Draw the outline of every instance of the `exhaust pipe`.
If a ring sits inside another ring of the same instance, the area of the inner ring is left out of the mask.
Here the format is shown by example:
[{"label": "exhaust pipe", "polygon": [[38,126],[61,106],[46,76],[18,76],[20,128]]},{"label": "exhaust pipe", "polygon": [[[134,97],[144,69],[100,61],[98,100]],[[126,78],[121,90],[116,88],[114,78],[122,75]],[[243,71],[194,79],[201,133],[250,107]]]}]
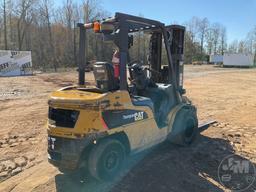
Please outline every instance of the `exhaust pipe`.
[{"label": "exhaust pipe", "polygon": [[77,26],[79,27],[80,31],[79,30],[80,35],[79,40],[79,48],[78,65],[78,71],[79,75],[78,84],[81,85],[85,85],[85,72],[86,56],[86,38],[86,30],[83,23],[78,23]]}]

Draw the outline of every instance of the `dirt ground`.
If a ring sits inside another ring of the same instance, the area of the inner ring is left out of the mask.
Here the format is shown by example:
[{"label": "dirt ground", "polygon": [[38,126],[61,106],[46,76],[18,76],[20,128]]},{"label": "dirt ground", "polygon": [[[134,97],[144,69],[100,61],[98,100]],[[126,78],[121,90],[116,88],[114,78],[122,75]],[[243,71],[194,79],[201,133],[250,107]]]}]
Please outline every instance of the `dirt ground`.
[{"label": "dirt ground", "polygon": [[[178,147],[168,143],[164,143],[150,150],[129,159],[124,174],[117,181],[110,183],[102,183],[90,178],[81,181],[73,180],[62,174],[47,162],[47,136],[46,132],[47,108],[47,99],[50,92],[64,86],[76,83],[77,77],[75,72],[69,72],[45,74],[38,74],[34,76],[20,77],[0,78],[0,191],[25,192],[32,191],[36,192],[55,191],[61,192],[72,191],[112,191],[116,192],[141,191],[167,191],[182,192],[231,191],[220,184],[218,176],[218,168],[222,160],[229,155],[235,154],[248,160],[254,165],[256,160],[256,69],[219,68],[212,66],[195,66],[185,65],[185,87],[187,91],[187,95],[197,107],[200,122],[211,120],[216,120],[217,122],[201,133],[195,142],[189,147]],[[256,191],[256,182],[254,182],[246,191]],[[92,80],[92,74],[87,72],[87,78]]]}]

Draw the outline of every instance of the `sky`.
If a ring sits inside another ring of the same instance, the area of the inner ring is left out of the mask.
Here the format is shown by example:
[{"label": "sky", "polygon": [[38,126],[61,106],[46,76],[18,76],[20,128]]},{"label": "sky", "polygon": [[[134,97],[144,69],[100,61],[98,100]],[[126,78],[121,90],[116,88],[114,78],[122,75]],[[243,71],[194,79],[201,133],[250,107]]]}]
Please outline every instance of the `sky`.
[{"label": "sky", "polygon": [[[183,24],[188,21],[194,16],[201,18],[207,17],[210,22],[213,23],[217,22],[225,26],[227,30],[227,36],[228,44],[234,40],[241,40],[246,38],[247,33],[253,29],[256,24],[256,0],[153,0],[98,0],[101,4],[102,8],[107,11],[114,15],[115,12],[121,12],[136,15],[142,15],[147,18],[158,20],[166,24]],[[61,5],[65,0],[56,0],[55,2],[57,6]],[[73,0],[80,3],[84,0]]]},{"label": "sky", "polygon": [[138,15],[142,15],[147,18],[158,20],[166,24],[171,24],[175,23],[179,24],[183,24],[188,21],[194,16],[201,18],[207,17],[211,23],[218,22],[225,26],[227,30],[227,34],[228,42],[232,42],[233,40],[238,39],[236,40],[244,39],[249,31],[256,25],[256,0],[153,0],[155,1],[147,0],[101,0],[103,8],[108,11],[114,15],[115,12],[122,12],[130,14]]}]

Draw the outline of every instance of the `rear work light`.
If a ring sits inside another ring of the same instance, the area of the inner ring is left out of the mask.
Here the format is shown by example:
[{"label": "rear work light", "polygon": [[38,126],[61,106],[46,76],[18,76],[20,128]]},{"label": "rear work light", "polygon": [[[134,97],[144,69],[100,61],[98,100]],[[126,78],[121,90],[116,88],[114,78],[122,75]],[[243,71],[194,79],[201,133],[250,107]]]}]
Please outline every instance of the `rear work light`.
[{"label": "rear work light", "polygon": [[98,21],[96,21],[92,23],[88,23],[84,24],[85,29],[94,29],[92,30],[96,33],[100,33],[103,32],[101,33],[111,34],[115,29],[115,25],[114,27],[113,23],[107,22],[106,21],[101,23]]},{"label": "rear work light", "polygon": [[100,31],[100,23],[97,21],[93,23],[93,30],[95,33],[99,33]]}]

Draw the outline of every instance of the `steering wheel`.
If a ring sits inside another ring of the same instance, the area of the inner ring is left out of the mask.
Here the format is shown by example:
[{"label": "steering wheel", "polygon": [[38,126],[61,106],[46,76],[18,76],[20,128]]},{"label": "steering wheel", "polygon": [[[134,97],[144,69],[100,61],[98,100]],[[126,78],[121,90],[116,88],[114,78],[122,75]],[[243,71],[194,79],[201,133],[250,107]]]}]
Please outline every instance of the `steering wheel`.
[{"label": "steering wheel", "polygon": [[[153,69],[147,68],[149,67],[144,67],[140,65],[141,68],[144,69],[145,69],[151,72],[156,74],[156,75],[160,76],[163,75],[159,72]],[[128,62],[129,69],[134,69],[133,64],[137,63],[141,63],[137,60],[135,60],[133,61],[129,63]]]},{"label": "steering wheel", "polygon": [[132,68],[132,65],[136,63],[140,63],[139,60],[134,60],[132,61],[127,64],[129,68]]},{"label": "steering wheel", "polygon": [[151,69],[147,67],[143,68],[151,72],[156,74],[157,76],[161,76],[163,75],[159,72],[153,69]]},{"label": "steering wheel", "polygon": [[140,62],[138,60],[134,60],[132,61],[127,64],[128,66],[128,68],[130,76],[129,80],[132,82],[134,78],[133,75],[133,70],[134,70],[136,65],[133,65]]}]

